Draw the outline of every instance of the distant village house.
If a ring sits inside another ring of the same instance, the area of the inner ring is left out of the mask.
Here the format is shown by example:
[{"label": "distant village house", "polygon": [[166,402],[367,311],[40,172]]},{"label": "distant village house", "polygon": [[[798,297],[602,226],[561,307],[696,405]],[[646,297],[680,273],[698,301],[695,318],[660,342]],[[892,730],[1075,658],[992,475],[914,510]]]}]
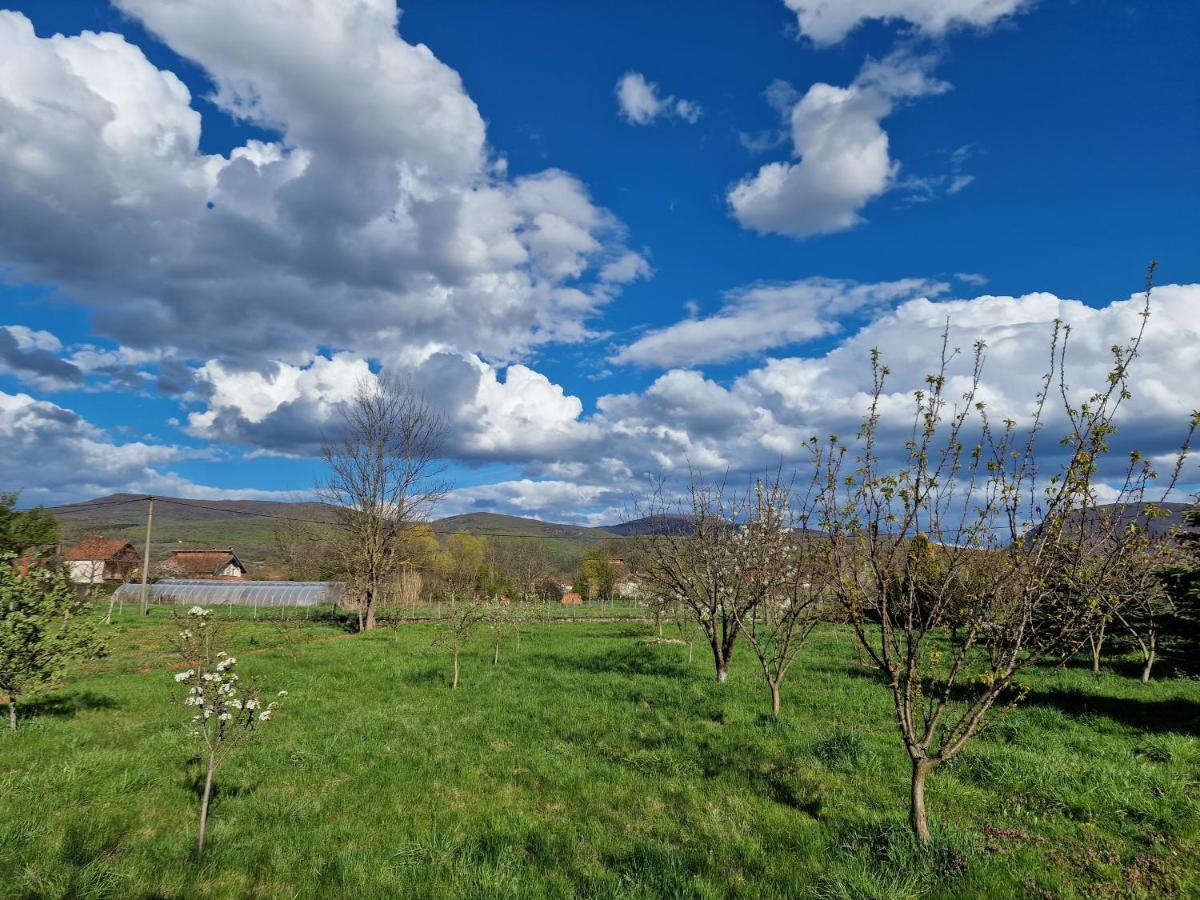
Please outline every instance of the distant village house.
[{"label": "distant village house", "polygon": [[117,539],[106,539],[102,537],[93,537],[83,541],[67,552],[65,559],[67,570],[72,581],[78,584],[100,584],[108,582],[127,582],[139,574],[143,558],[130,542]]},{"label": "distant village house", "polygon": [[226,550],[175,550],[162,567],[162,572],[174,577],[193,579],[243,579],[247,573],[247,569],[231,548]]}]

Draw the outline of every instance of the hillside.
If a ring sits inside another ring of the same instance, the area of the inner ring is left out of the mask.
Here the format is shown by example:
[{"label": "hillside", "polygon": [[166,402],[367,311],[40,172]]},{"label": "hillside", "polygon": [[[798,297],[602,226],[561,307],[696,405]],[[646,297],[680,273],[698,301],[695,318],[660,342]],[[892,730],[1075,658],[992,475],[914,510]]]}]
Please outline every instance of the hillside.
[{"label": "hillside", "polygon": [[[333,522],[334,514],[330,506],[313,502],[206,500],[155,496],[152,556],[156,560],[164,558],[175,548],[234,547],[253,572],[267,570],[275,543],[276,528],[281,520],[298,519],[317,522]],[[441,535],[464,531],[504,542],[528,538],[538,540],[553,566],[565,574],[573,570],[587,548],[620,536],[607,529],[546,522],[535,519],[479,511],[436,520],[431,525]],[[148,494],[114,494],[54,509],[62,529],[64,543],[71,544],[94,534],[132,541],[140,550],[144,542]]]},{"label": "hillside", "polygon": [[682,515],[662,515],[660,516],[649,516],[609,526],[605,526],[605,530],[621,536],[636,536],[658,534],[675,534],[680,535],[693,533],[693,520],[690,516]]},{"label": "hillside", "polygon": [[[196,549],[210,547],[233,547],[253,572],[265,570],[272,551],[278,517],[324,522],[332,521],[332,509],[320,503],[302,502],[207,500],[155,496],[151,557],[158,561],[176,549]],[[60,523],[64,544],[70,544],[92,535],[129,540],[141,550],[145,538],[147,494],[114,494],[53,510]]]},{"label": "hillside", "polygon": [[434,522],[434,528],[440,532],[465,531],[478,534],[501,534],[598,542],[613,538],[618,533],[611,529],[580,526],[546,522],[536,519],[485,512],[477,512],[443,518]]},{"label": "hillside", "polygon": [[[1090,531],[1101,530],[1105,533],[1135,524],[1157,537],[1165,536],[1177,531],[1191,533],[1200,533],[1200,528],[1188,524],[1184,515],[1188,510],[1196,509],[1195,504],[1175,502],[1157,502],[1152,504],[1160,511],[1168,514],[1147,518],[1143,510],[1149,503],[1110,504],[1099,505],[1088,511],[1084,520],[1086,529]],[[1040,533],[1043,526],[1039,524],[1025,534],[1024,541],[1029,542]],[[1077,512],[1069,520],[1071,526],[1080,519]]]},{"label": "hillside", "polygon": [[1147,528],[1152,535],[1166,535],[1177,529],[1194,532],[1199,529],[1186,525],[1183,513],[1196,507],[1192,503],[1163,502],[1153,504],[1160,510],[1170,515],[1146,519],[1143,511],[1147,503],[1139,503],[1119,505],[1113,504],[1098,506],[1088,517],[1091,522],[1096,516],[1107,518],[1118,514],[1118,521],[1122,527],[1134,523]]},{"label": "hillside", "polygon": [[[232,518],[274,516],[296,517],[321,521],[333,521],[333,508],[325,504],[314,502],[253,501],[247,500],[208,500],[155,496],[155,522],[172,523],[212,521],[223,521]],[[141,519],[144,525],[146,494],[117,493],[70,505],[57,507],[53,510],[60,521],[82,522],[91,520],[114,521],[122,518]]]}]

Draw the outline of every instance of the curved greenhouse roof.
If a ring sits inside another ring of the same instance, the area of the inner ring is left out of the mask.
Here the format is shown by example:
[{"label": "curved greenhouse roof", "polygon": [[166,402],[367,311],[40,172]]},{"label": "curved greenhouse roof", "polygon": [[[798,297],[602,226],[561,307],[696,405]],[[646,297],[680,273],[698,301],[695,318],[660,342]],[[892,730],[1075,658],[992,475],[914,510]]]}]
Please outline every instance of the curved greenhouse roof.
[{"label": "curved greenhouse roof", "polygon": [[[209,606],[224,605],[295,607],[332,606],[340,601],[345,591],[345,584],[337,582],[237,581],[226,581],[207,579],[165,579],[147,586],[148,602],[160,604],[195,605]],[[136,603],[140,598],[141,585],[137,584],[124,584],[115,592],[116,599]]]}]

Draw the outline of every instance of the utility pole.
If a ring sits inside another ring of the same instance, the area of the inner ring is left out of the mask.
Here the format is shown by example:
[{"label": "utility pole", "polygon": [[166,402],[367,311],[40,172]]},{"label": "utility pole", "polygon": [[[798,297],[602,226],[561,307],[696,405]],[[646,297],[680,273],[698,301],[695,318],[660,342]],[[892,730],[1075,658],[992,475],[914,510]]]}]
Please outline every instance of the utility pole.
[{"label": "utility pole", "polygon": [[148,590],[147,583],[150,560],[151,537],[154,502],[154,496],[148,496],[148,512],[146,529],[145,548],[141,576],[140,605],[140,615],[145,616],[148,612]]}]

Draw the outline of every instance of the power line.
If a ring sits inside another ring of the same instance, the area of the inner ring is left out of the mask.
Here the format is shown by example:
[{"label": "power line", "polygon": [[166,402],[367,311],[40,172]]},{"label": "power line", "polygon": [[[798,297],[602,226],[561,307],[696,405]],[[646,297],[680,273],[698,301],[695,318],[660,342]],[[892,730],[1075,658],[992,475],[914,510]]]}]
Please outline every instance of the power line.
[{"label": "power line", "polygon": [[150,496],[140,496],[122,500],[110,501],[99,503],[66,504],[62,505],[43,507],[39,507],[45,510],[50,511],[58,510],[65,511],[85,511],[95,509],[100,509],[140,502],[145,502],[149,500]]}]

